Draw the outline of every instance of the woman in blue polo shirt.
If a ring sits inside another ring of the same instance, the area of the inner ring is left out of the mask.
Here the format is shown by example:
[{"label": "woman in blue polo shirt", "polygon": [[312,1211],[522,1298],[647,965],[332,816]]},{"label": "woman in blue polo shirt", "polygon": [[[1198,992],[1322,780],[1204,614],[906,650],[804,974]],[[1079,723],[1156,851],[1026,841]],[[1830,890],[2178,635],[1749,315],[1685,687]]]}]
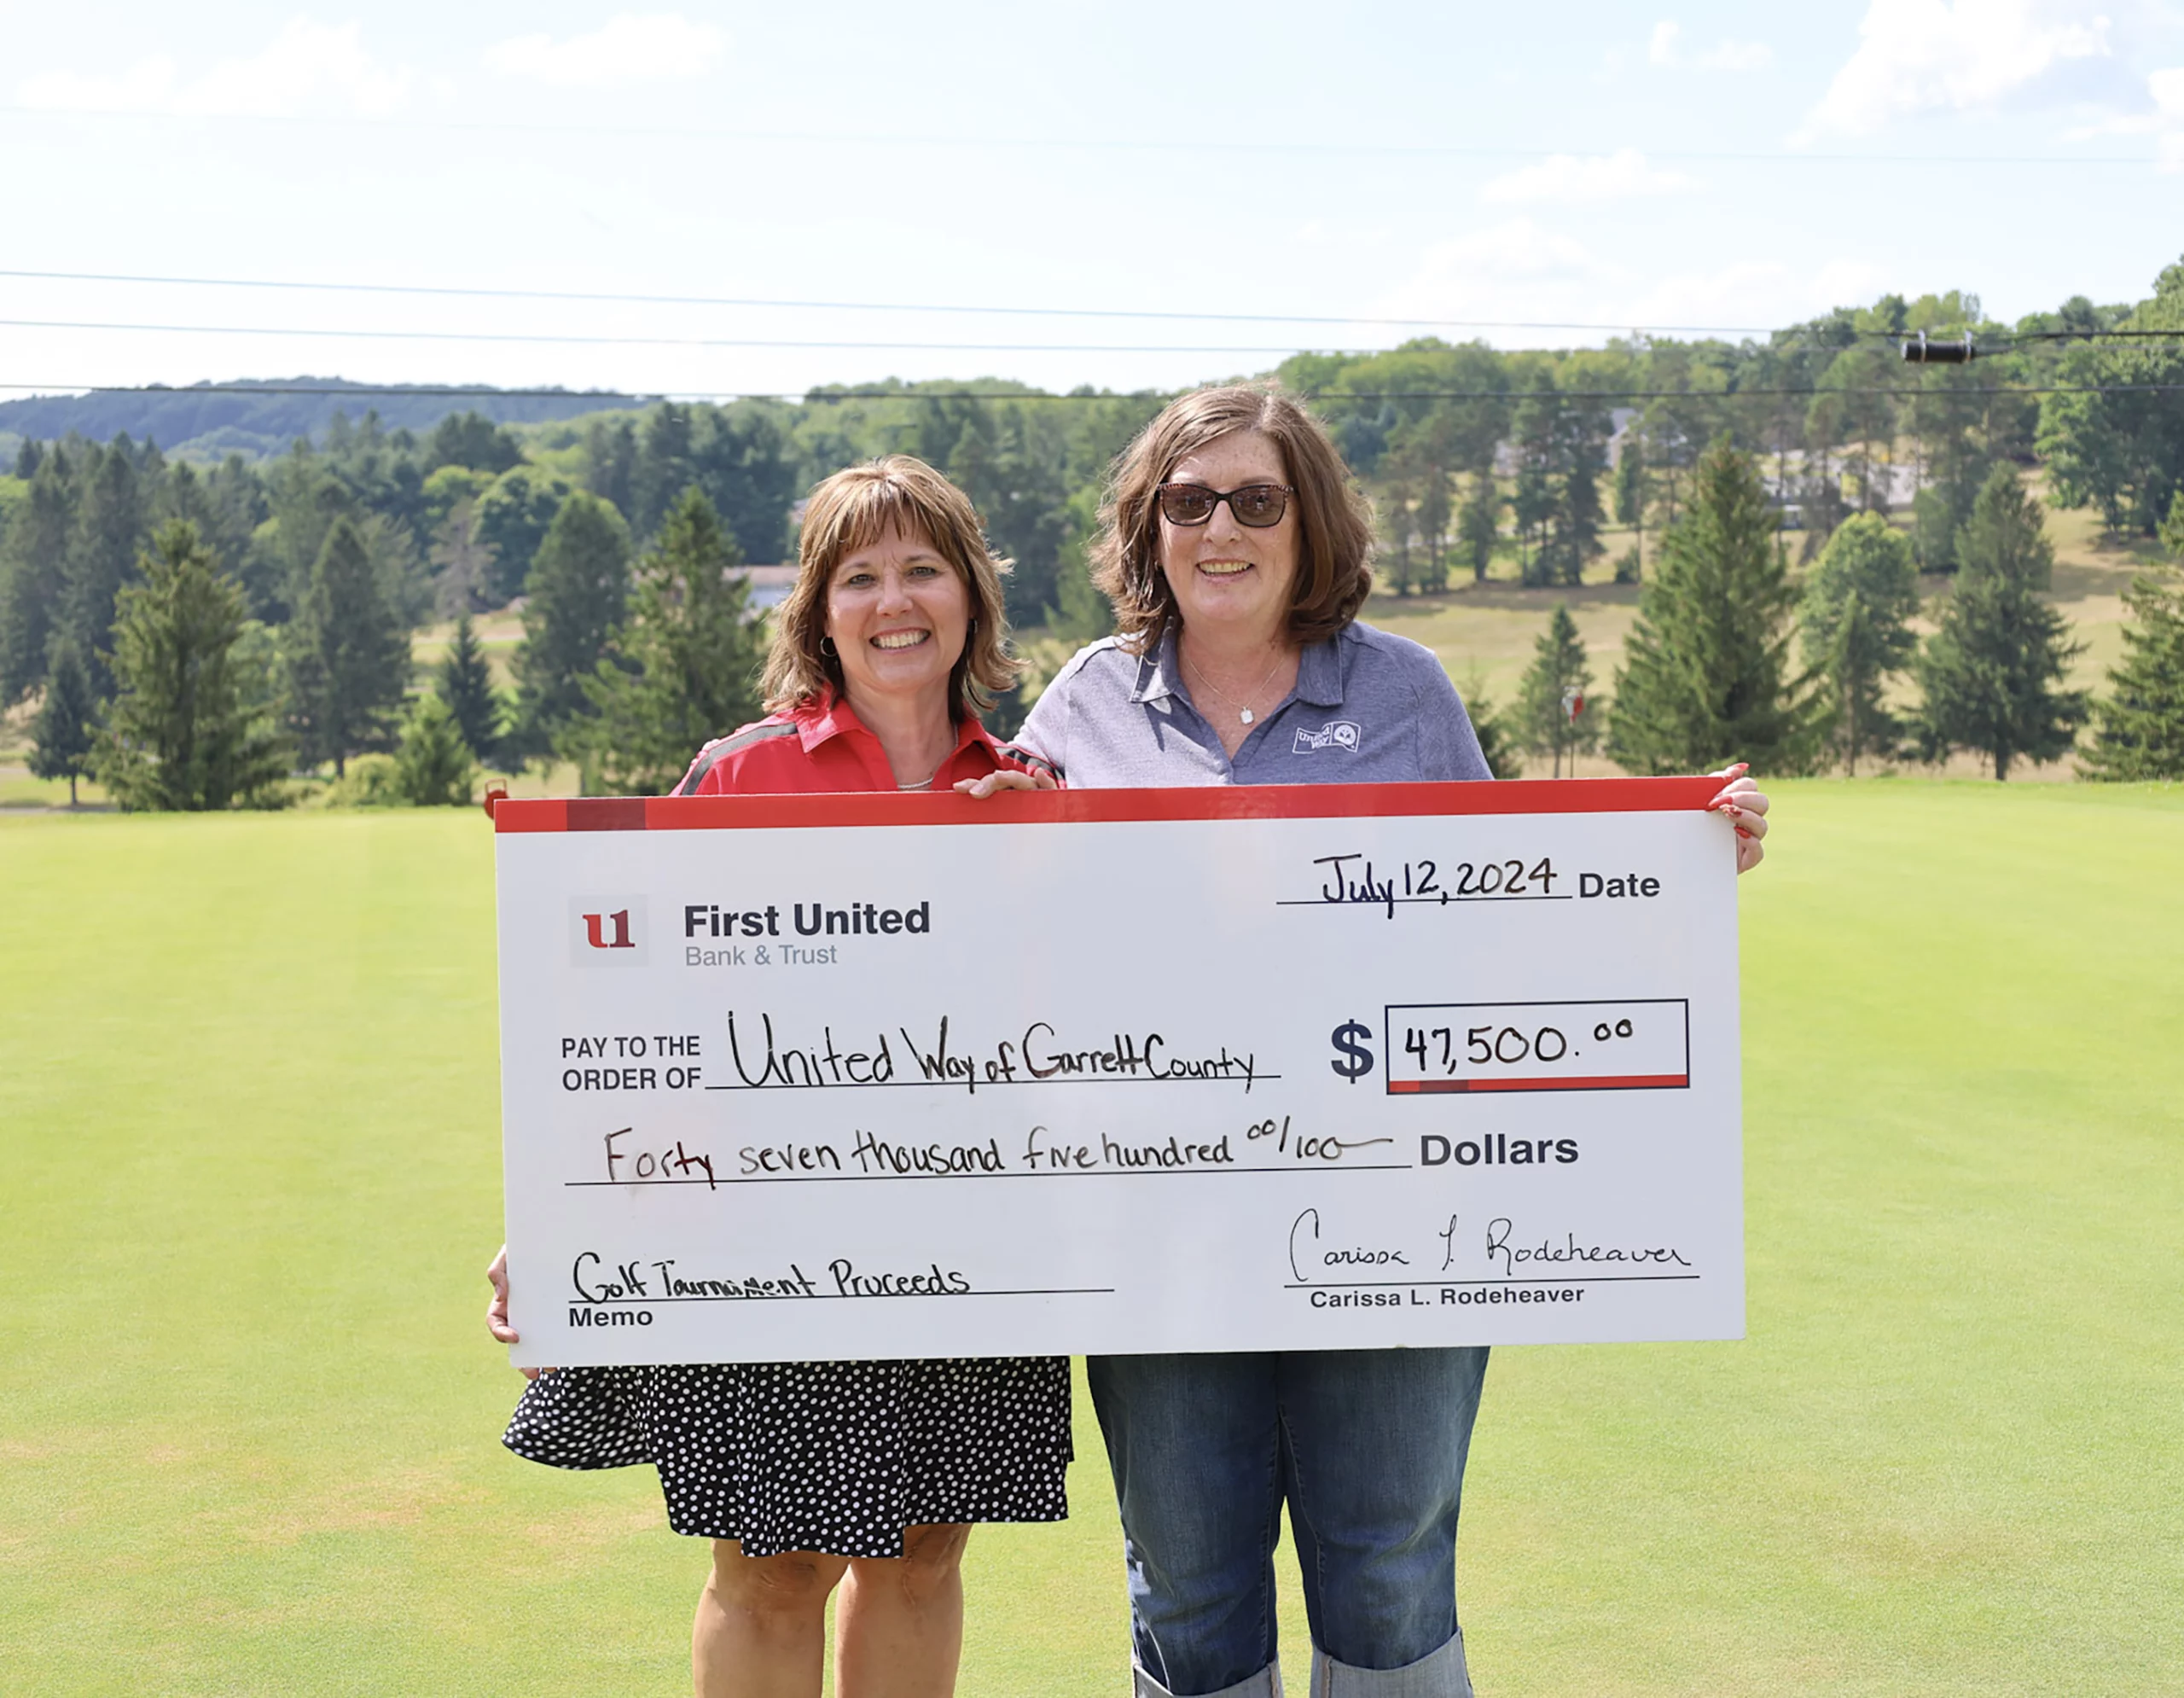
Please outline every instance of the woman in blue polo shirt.
[{"label": "woman in blue polo shirt", "polygon": [[[1072,788],[1488,779],[1491,776],[1461,701],[1437,659],[1420,645],[1356,622],[1369,587],[1370,512],[1324,430],[1280,393],[1232,386],[1195,392],[1169,406],[1120,458],[1093,552],[1095,580],[1115,605],[1119,633],[1077,654],[1040,698],[1019,741],[1055,765]],[[1314,1649],[1314,1689],[1391,1698],[1467,1698],[1471,1691],[1455,1603],[1454,1550],[1464,1465],[1489,1352],[1466,1348],[1094,1357],[1088,1369],[1123,1512],[1139,1698],[1272,1698],[1277,1684],[1272,1554],[1285,1499],[1295,1529]],[[1739,767],[1714,804],[1736,824],[1740,869],[1759,860],[1767,802]],[[997,774],[971,787],[979,793],[1030,781]]]}]

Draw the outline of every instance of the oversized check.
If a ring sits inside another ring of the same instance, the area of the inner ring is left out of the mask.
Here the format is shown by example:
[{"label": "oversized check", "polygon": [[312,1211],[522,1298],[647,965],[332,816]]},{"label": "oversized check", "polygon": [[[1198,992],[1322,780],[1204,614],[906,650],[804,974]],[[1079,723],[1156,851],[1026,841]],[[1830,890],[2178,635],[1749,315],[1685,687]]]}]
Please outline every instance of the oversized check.
[{"label": "oversized check", "polygon": [[496,815],[508,1253],[520,1365],[1733,1338],[1743,1331],[1740,1059],[1734,858],[1728,823],[1703,810],[1716,779],[1062,792],[968,799],[866,794],[501,803]]}]

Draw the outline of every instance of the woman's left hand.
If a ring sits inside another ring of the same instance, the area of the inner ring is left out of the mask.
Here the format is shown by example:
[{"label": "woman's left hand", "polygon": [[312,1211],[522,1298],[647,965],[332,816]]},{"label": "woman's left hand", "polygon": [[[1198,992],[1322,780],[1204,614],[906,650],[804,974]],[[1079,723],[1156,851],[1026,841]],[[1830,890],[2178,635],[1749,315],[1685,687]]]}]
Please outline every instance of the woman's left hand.
[{"label": "woman's left hand", "polygon": [[1054,790],[1060,788],[1053,777],[1043,773],[1037,774],[1010,769],[997,769],[976,779],[959,781],[953,787],[957,792],[979,800],[986,799],[1000,789]]},{"label": "woman's left hand", "polygon": [[1748,763],[1737,763],[1707,776],[1728,781],[1707,805],[1728,817],[1734,827],[1737,872],[1740,875],[1758,865],[1764,857],[1763,840],[1768,829],[1769,800],[1748,775]]}]

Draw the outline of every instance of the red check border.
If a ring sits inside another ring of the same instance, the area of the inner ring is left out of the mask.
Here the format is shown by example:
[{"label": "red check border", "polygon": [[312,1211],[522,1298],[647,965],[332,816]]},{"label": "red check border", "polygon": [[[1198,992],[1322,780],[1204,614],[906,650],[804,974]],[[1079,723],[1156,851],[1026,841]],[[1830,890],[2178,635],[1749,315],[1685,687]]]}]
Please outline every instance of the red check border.
[{"label": "red check border", "polygon": [[1679,811],[1704,809],[1725,781],[1702,776],[1469,782],[1235,787],[1005,792],[980,803],[956,794],[897,795],[874,792],[656,798],[598,798],[499,800],[494,809],[494,830],[503,834],[591,831],[1090,823],[1246,818],[1326,818]]}]

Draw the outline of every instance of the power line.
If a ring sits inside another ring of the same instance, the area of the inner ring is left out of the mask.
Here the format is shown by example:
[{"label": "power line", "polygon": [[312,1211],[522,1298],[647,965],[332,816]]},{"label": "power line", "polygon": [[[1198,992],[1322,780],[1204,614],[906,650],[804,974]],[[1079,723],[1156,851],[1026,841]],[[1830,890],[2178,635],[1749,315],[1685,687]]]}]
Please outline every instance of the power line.
[{"label": "power line", "polygon": [[[321,385],[96,385],[0,381],[0,390],[62,401],[84,394],[140,394],[182,398],[211,395],[331,397],[367,401],[380,397],[549,398],[647,404],[663,400],[701,402],[769,401],[808,405],[845,401],[1012,401],[1016,402],[1160,401],[1182,390],[1071,392],[950,390],[843,390],[819,387],[798,392],[671,391],[640,394],[549,388],[503,388],[489,386]],[[2145,394],[2184,393],[2184,382],[2173,383],[2003,385],[1930,388],[1914,386],[1758,386],[1728,391],[1640,389],[1565,390],[1303,391],[1301,398],[1318,403],[1464,400],[1681,400],[1727,404],[1750,398],[1887,395],[1937,400],[1964,397],[2054,394]]]},{"label": "power line", "polygon": [[[1091,353],[1288,356],[1299,352],[1292,344],[1244,346],[1237,346],[1060,344],[598,335],[515,332],[457,332],[346,328],[296,328],[229,325],[161,324],[0,318],[0,328],[140,333],[535,345],[893,352]],[[1347,349],[1315,351],[1365,357],[1392,350]]]},{"label": "power line", "polygon": [[[1216,323],[1350,325],[1418,328],[1542,329],[1628,332],[1638,326],[1568,321],[1525,321],[1214,312],[791,299],[278,280],[154,276],[84,272],[0,270],[0,278],[306,292],[357,293],[450,298],[807,311],[834,311]],[[1679,334],[1769,334],[1774,328],[1717,325],[1654,325],[1649,330]]]},{"label": "power line", "polygon": [[[1633,334],[1769,336],[1806,329],[1804,325],[1769,327],[1555,321],[1252,313],[893,302],[864,302],[247,278],[219,278],[0,269],[2,279],[102,282],[142,286],[621,305],[704,306],[717,308],[1228,323],[1367,326],[1397,329],[1563,330]],[[926,343],[520,336],[481,332],[473,339],[677,346],[973,352],[1077,352],[1230,353],[1294,352],[1292,348]],[[288,329],[276,327],[149,326],[0,321],[28,328],[91,329],[213,334],[285,334],[441,340],[472,339],[471,333]],[[2184,339],[2184,331],[2112,329],[1991,333],[1975,339],[1989,346],[2013,346],[2022,343]],[[1852,333],[1856,341],[1899,340],[1907,333],[1874,330]],[[1398,350],[1313,350],[1318,352],[1367,355]],[[1816,345],[1792,343],[1769,351],[1780,352]]]},{"label": "power line", "polygon": [[[52,119],[169,122],[356,130],[386,133],[413,131],[563,137],[578,139],[619,137],[863,148],[922,148],[944,150],[1465,158],[1487,160],[1606,157],[1604,150],[1486,144],[1310,140],[1212,141],[1199,137],[973,136],[752,130],[677,125],[577,125],[485,120],[355,118],[321,114],[196,113],[150,111],[73,110],[0,104],[0,117]],[[1877,164],[1919,166],[2150,166],[2159,162],[2153,154],[2013,155],[1644,149],[1645,157],[1684,163],[1786,165]]]}]

